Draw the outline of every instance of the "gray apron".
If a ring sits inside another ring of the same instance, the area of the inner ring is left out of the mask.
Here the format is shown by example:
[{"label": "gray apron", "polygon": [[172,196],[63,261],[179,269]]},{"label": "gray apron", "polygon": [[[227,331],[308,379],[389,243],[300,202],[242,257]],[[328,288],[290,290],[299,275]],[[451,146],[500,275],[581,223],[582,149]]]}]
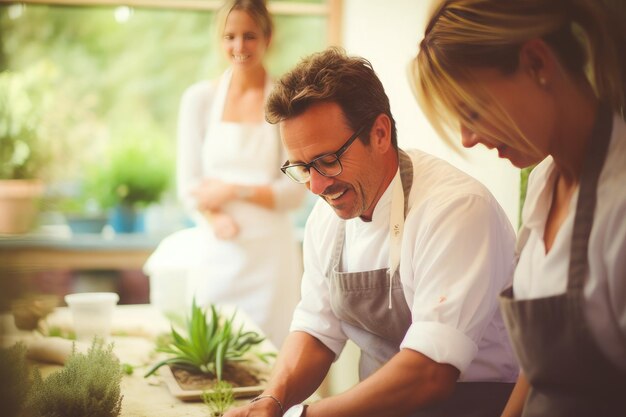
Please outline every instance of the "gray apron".
[{"label": "gray apron", "polygon": [[[501,310],[518,358],[524,373],[530,384],[530,389],[523,412],[524,417],[548,416],[553,417],[596,417],[626,416],[626,374],[618,369],[598,349],[588,327],[585,316],[583,291],[588,264],[588,243],[596,201],[596,188],[608,148],[612,126],[612,113],[602,106],[599,110],[583,169],[574,223],[566,294],[530,300],[514,300],[512,288],[505,289],[500,298]],[[528,235],[528,229],[522,228],[518,247],[522,248]]]},{"label": "gray apron", "polygon": [[[367,378],[400,351],[399,347],[411,324],[411,311],[405,300],[399,273],[395,272],[391,281],[391,292],[389,278],[389,269],[385,268],[376,270],[359,272],[341,272],[341,260],[345,237],[345,221],[340,221],[332,257],[327,274],[329,279],[331,307],[334,313],[341,321],[343,331],[360,349],[359,374],[360,380]],[[457,383],[455,391],[451,397],[442,403],[410,415],[414,417],[495,417],[499,416],[510,394],[513,384],[503,383],[468,383]],[[409,156],[399,149],[399,166],[404,198],[404,217],[407,212],[407,203],[413,179],[413,167]]]}]

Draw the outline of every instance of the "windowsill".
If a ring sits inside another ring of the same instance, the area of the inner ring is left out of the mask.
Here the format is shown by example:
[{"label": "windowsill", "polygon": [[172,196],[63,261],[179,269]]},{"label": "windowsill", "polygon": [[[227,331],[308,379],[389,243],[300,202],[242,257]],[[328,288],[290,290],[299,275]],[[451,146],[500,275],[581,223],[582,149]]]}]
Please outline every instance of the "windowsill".
[{"label": "windowsill", "polygon": [[164,234],[142,233],[116,233],[109,229],[105,229],[102,233],[87,233],[73,234],[65,225],[56,225],[52,226],[46,226],[24,235],[6,236],[0,236],[0,248],[34,247],[79,250],[89,250],[154,249],[163,238]]}]

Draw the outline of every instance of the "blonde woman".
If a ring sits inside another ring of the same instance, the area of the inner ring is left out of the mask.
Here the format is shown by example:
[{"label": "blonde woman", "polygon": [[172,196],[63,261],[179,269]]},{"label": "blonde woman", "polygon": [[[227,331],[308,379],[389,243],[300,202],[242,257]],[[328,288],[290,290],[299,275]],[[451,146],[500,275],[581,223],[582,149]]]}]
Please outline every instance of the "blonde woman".
[{"label": "blonde woman", "polygon": [[430,19],[413,68],[416,94],[426,114],[444,136],[459,131],[463,147],[483,145],[520,168],[540,163],[531,174],[518,244],[521,250],[512,288],[501,295],[501,307],[522,369],[522,373],[503,416],[623,416],[626,411],[626,173],[626,125],[623,119],[625,82],[624,67],[626,38],[620,25],[594,0],[536,0],[514,1],[482,0],[456,0],[439,2]]},{"label": "blonde woman", "polygon": [[213,303],[233,304],[254,319],[278,347],[287,333],[292,311],[299,298],[300,258],[288,211],[299,207],[305,195],[304,191],[284,177],[277,168],[285,160],[277,128],[265,122],[263,107],[272,84],[263,62],[272,34],[272,22],[264,1],[258,0],[226,1],[218,15],[218,29],[221,45],[230,66],[219,79],[202,81],[189,87],[183,95],[179,115],[177,175],[179,195],[188,210],[193,213],[199,227],[189,242],[197,242],[201,249],[193,249],[201,258],[191,272],[195,298],[202,304]]}]

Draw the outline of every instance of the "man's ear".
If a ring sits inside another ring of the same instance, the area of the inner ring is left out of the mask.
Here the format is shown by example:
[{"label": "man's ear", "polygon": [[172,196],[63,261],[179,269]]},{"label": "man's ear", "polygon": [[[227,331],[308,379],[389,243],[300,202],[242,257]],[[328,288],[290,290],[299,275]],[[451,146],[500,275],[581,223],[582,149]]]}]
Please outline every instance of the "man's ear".
[{"label": "man's ear", "polygon": [[555,70],[557,66],[557,58],[553,51],[543,39],[536,38],[527,41],[521,46],[519,54],[519,69],[528,74],[540,87],[544,88],[550,85],[554,81]]},{"label": "man's ear", "polygon": [[388,115],[382,113],[377,116],[374,122],[370,134],[370,146],[374,147],[377,151],[381,153],[385,153],[391,146],[391,121]]}]

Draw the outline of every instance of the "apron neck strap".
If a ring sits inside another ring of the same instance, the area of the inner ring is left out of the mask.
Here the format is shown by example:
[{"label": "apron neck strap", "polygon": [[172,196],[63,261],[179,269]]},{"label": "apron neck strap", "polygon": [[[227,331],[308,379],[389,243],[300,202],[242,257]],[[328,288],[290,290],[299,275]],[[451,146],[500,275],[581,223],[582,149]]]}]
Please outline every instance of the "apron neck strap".
[{"label": "apron neck strap", "polygon": [[[389,308],[392,309],[391,294],[393,277],[399,266],[401,246],[404,222],[408,209],[408,199],[413,180],[413,165],[409,156],[403,151],[399,149],[399,170],[391,183],[393,187],[389,227],[389,267],[388,271],[389,283]],[[343,249],[345,236],[345,220],[341,220],[338,225],[337,234],[333,251],[333,257],[338,260],[341,259],[341,253]],[[328,276],[331,272],[333,267],[337,266],[331,261],[327,273]]]},{"label": "apron neck strap", "polygon": [[389,227],[389,268],[388,272],[389,284],[389,303],[388,308],[392,309],[392,280],[399,266],[402,240],[404,225],[404,220],[407,214],[408,208],[408,198],[412,186],[413,174],[413,167],[409,156],[404,151],[399,150],[398,155],[399,165],[399,169],[393,181],[393,188]]},{"label": "apron neck strap", "polygon": [[608,150],[612,129],[613,116],[610,108],[602,103],[597,110],[596,120],[587,147],[580,183],[572,237],[568,278],[568,289],[583,289],[588,265],[588,243],[591,230],[597,197],[597,185]]}]

